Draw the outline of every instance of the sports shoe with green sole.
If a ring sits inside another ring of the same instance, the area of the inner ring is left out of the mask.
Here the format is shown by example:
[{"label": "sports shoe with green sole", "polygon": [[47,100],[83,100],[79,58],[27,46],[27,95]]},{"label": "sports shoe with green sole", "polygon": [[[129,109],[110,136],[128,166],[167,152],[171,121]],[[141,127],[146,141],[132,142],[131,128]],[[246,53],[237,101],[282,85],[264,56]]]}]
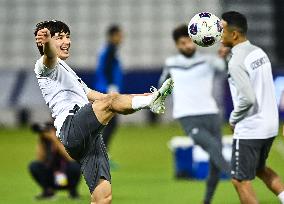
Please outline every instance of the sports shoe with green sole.
[{"label": "sports shoe with green sole", "polygon": [[150,91],[154,94],[153,100],[149,106],[150,110],[154,113],[159,114],[163,114],[165,111],[165,100],[167,96],[171,94],[174,84],[173,80],[170,78],[169,78],[162,84],[161,88],[157,90],[155,87],[151,87]]}]

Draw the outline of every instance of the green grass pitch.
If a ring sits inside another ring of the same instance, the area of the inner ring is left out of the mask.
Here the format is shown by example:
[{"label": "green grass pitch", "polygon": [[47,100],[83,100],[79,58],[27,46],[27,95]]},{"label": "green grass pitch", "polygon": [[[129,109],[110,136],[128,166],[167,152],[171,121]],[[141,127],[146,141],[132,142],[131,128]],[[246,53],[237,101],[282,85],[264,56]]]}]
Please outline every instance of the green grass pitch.
[{"label": "green grass pitch", "polygon": [[[119,164],[118,168],[112,171],[113,203],[116,204],[197,204],[201,203],[204,190],[204,182],[200,181],[184,181],[174,179],[173,158],[172,154],[167,146],[167,142],[175,135],[184,135],[177,123],[167,125],[145,126],[121,126],[116,133],[111,145],[111,150],[112,160]],[[79,189],[82,197],[79,201],[68,200],[66,192],[59,192],[56,199],[52,201],[44,201],[38,202],[34,200],[34,196],[41,191],[31,178],[27,169],[28,163],[35,158],[35,150],[36,136],[27,129],[24,128],[20,129],[0,129],[0,159],[1,163],[0,172],[0,204],[10,204],[23,203],[27,204],[42,203],[66,204],[79,203],[89,203],[89,193],[86,185],[82,179]],[[284,138],[278,137],[273,146],[268,162],[280,175],[284,180]],[[237,195],[230,182],[231,181],[221,181],[214,198],[214,204],[235,204],[239,203]],[[261,204],[275,204],[279,203],[277,199],[258,179],[253,182],[258,197]],[[224,134],[228,133],[228,129],[224,127]]]}]

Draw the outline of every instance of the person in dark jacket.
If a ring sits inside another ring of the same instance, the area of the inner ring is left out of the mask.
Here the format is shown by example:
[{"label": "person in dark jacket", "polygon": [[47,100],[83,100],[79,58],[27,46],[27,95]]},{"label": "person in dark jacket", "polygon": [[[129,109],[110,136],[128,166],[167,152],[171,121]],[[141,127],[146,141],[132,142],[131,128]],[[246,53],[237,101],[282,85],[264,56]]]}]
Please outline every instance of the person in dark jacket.
[{"label": "person in dark jacket", "polygon": [[[97,62],[95,76],[94,85],[94,89],[98,91],[103,93],[118,92],[122,92],[122,82],[123,78],[122,67],[118,54],[118,49],[121,44],[123,40],[123,33],[121,29],[118,25],[112,25],[107,28],[106,34],[107,42],[99,52]],[[104,141],[107,148],[109,149],[109,144],[112,136],[117,126],[117,117],[113,117],[104,131],[103,136]]]},{"label": "person in dark jacket", "polygon": [[36,148],[36,160],[32,161],[29,166],[30,173],[35,180],[42,188],[42,193],[35,198],[38,199],[48,199],[53,198],[55,194],[55,190],[62,189],[67,189],[69,192],[69,197],[73,199],[80,197],[77,191],[77,187],[80,180],[80,165],[69,156],[64,147],[60,142],[56,136],[55,132],[56,130],[52,123],[45,123],[43,124],[35,124],[31,127],[33,131],[38,134],[38,142]]}]

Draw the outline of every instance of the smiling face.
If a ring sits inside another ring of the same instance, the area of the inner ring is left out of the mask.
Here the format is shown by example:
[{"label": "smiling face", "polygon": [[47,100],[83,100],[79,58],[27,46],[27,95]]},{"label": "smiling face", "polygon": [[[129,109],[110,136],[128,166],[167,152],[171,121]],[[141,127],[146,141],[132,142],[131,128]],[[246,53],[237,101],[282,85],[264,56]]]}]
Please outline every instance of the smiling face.
[{"label": "smiling face", "polygon": [[[37,35],[40,30],[45,28],[48,29],[53,40],[57,51],[57,55],[60,59],[64,60],[68,58],[69,56],[69,51],[71,43],[70,36],[70,30],[68,26],[68,25],[61,21],[55,20],[50,20],[46,21],[42,21],[37,24],[35,29],[34,34],[36,37]],[[42,44],[37,44],[38,49],[41,55],[44,55],[43,48]]]},{"label": "smiling face", "polygon": [[52,38],[54,39],[55,45],[57,52],[57,56],[62,60],[66,60],[69,56],[70,55],[69,51],[71,44],[70,35],[71,34],[62,32],[60,33],[55,33],[55,34]]}]

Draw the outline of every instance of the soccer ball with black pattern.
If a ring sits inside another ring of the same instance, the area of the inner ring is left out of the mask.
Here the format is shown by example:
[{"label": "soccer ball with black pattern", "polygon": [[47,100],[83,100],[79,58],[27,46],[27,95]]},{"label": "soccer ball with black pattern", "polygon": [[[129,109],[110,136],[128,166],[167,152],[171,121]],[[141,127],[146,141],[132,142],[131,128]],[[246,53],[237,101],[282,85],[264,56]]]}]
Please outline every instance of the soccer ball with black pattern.
[{"label": "soccer ball with black pattern", "polygon": [[208,12],[202,12],[197,14],[190,20],[190,21],[188,25],[188,33],[193,42],[200,46],[204,47],[208,47],[211,46],[217,42],[219,42],[221,39],[223,31],[223,28],[221,22],[219,18],[213,14]]}]

